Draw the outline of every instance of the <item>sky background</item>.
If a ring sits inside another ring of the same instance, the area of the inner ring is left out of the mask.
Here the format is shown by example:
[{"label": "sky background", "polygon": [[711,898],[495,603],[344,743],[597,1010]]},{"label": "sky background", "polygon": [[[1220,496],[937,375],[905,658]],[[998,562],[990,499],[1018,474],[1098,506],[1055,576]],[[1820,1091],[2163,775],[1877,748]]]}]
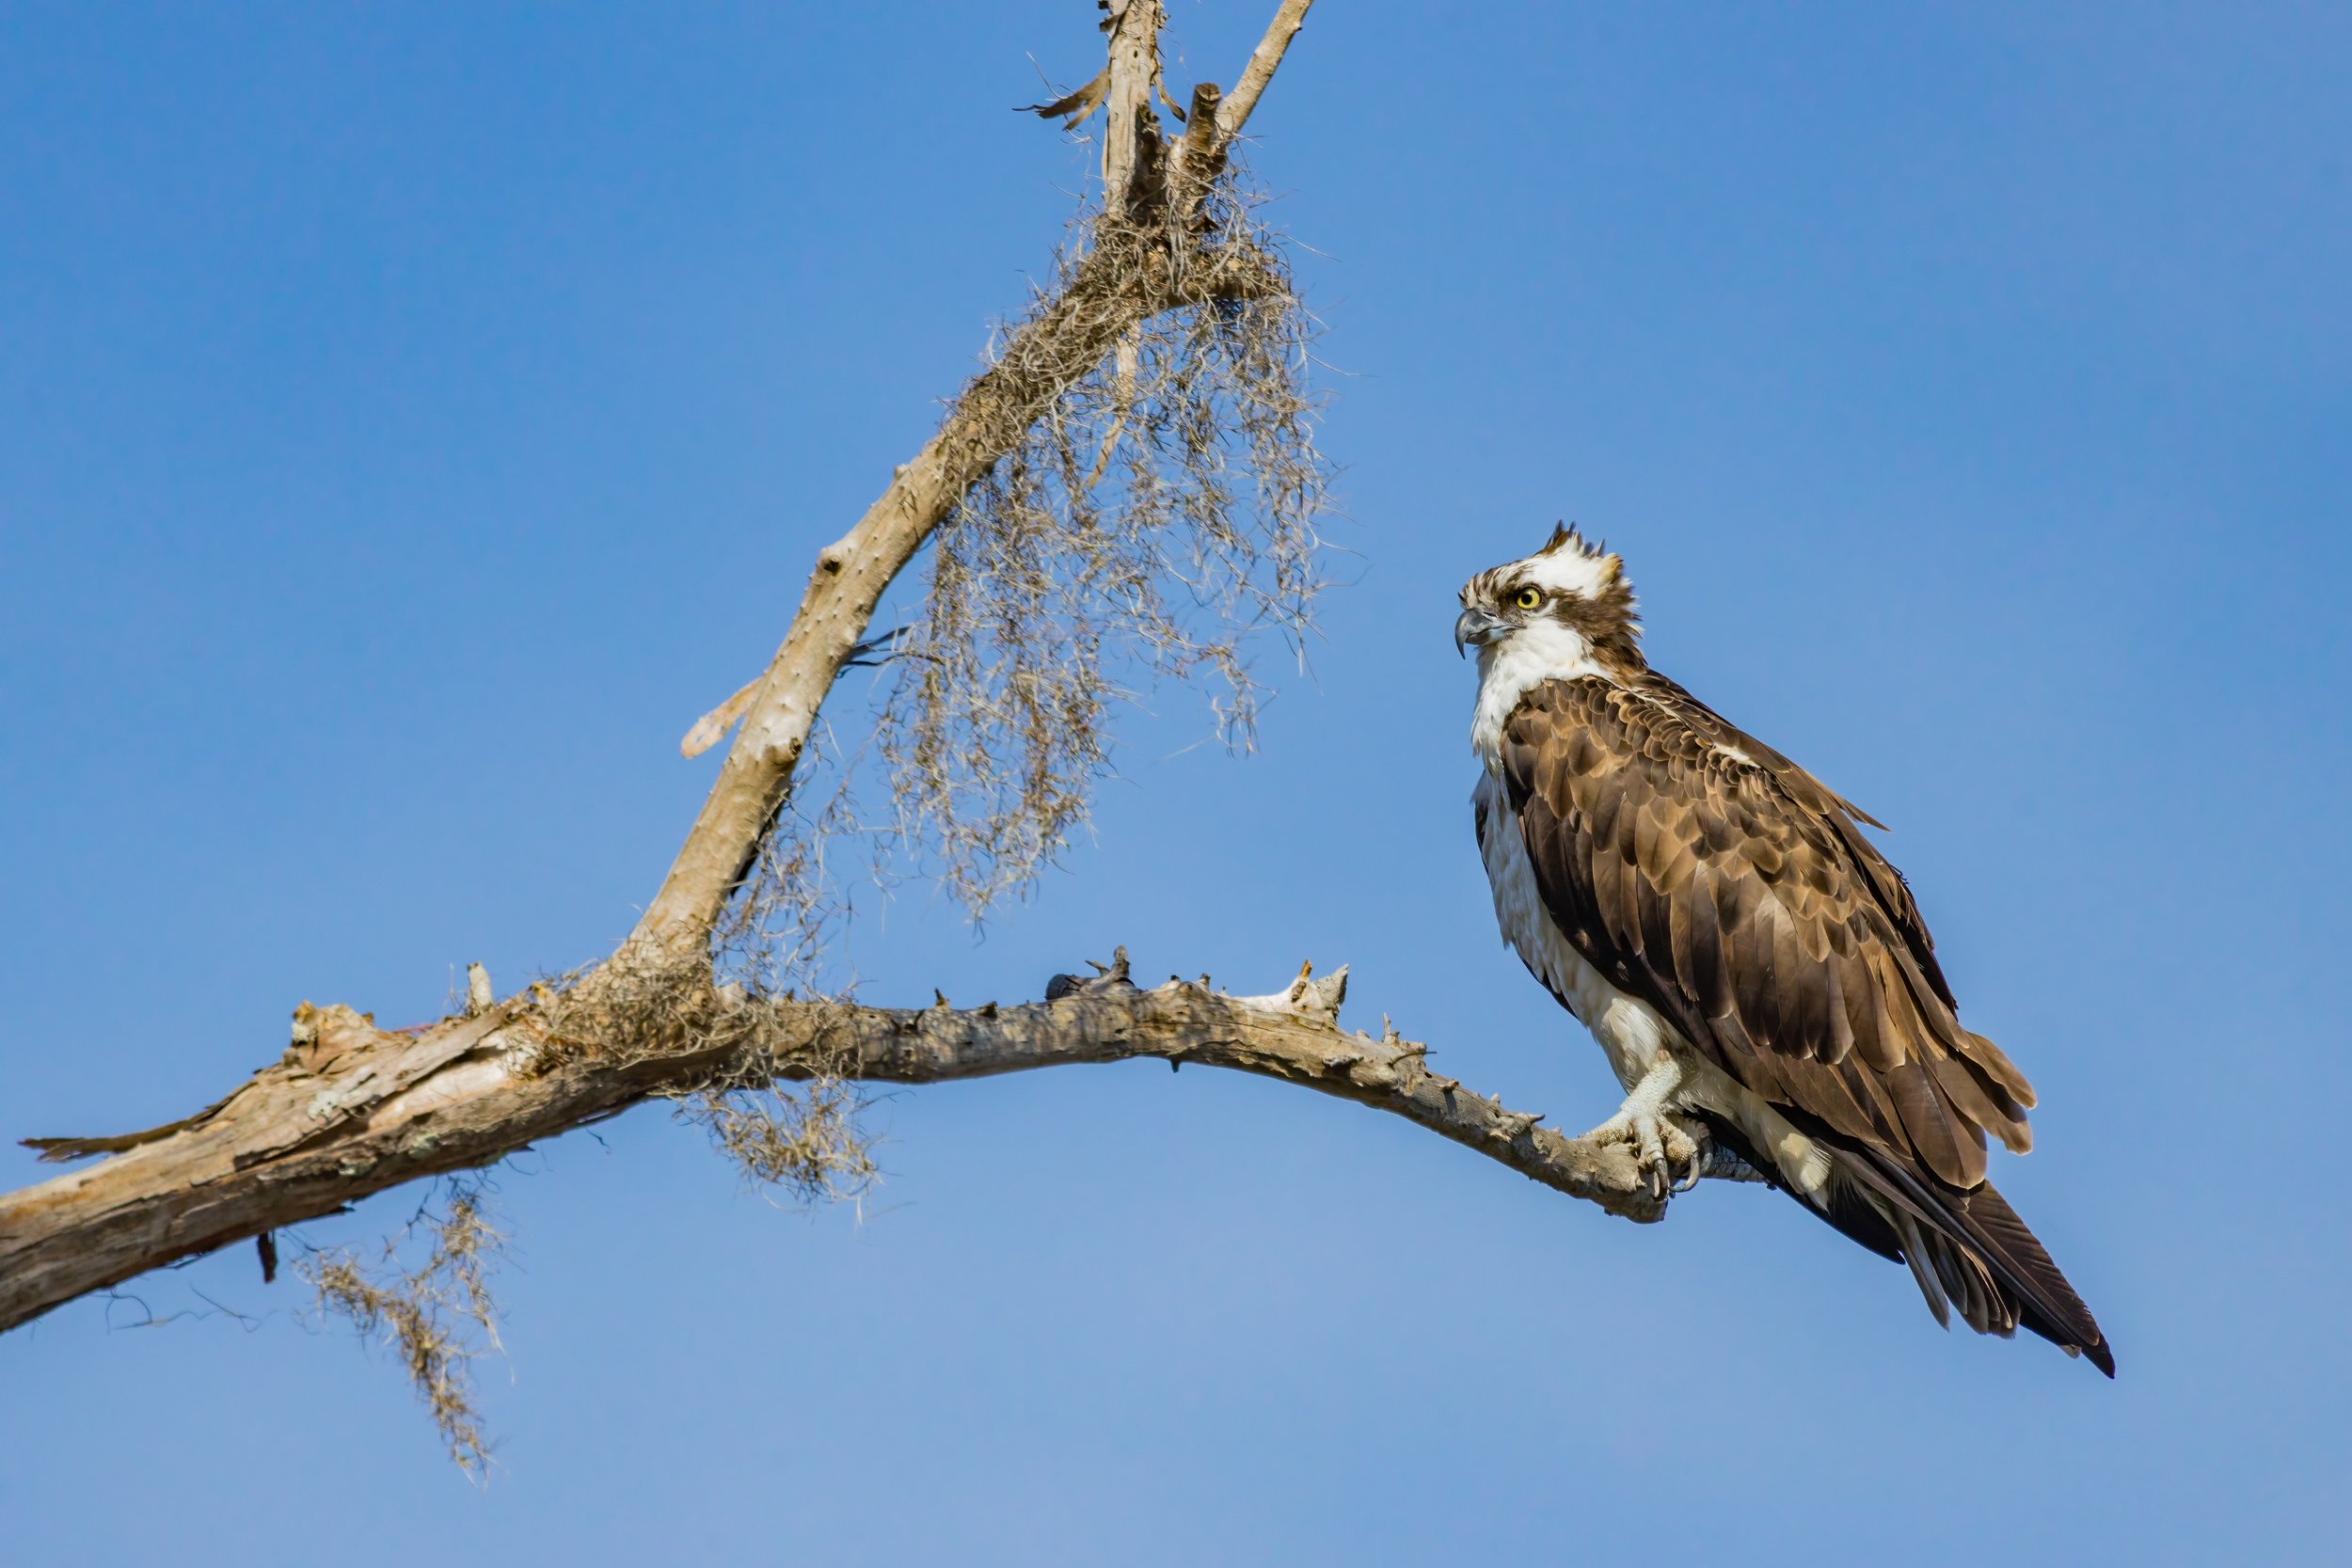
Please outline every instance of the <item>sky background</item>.
[{"label": "sky background", "polygon": [[[852,939],[869,999],[1018,1000],[1123,941],[1139,968],[1271,990],[1304,958],[1355,966],[1348,1021],[1431,1040],[1442,1069],[1575,1130],[1616,1104],[1599,1053],[1500,947],[1469,828],[1470,672],[1448,643],[1456,585],[1575,518],[1625,553],[1659,666],[1890,823],[1965,1008],[2034,1078],[2039,1152],[1994,1174],[2096,1309],[2122,1364],[2114,1385],[2043,1345],[1938,1332],[1907,1278],[1766,1190],[1708,1186],[1654,1227],[1614,1221],[1392,1118],[1242,1076],[1131,1064],[891,1094],[874,1112],[887,1179],[860,1212],[779,1208],[658,1107],[516,1157],[495,1172],[509,1360],[482,1368],[501,1465],[485,1490],[452,1469],[401,1374],[234,1249],[0,1338],[0,1504],[11,1560],[86,1562],[1415,1563],[1478,1556],[1783,1563],[2336,1560],[2352,1554],[2344,1180],[2347,587],[2352,544],[2352,15],[2330,6],[1415,7],[1327,0],[1261,107],[1254,155],[1323,321],[1339,577],[1306,677],[1282,666],[1255,757],[1201,747],[1198,702],[1168,691],[1134,721],[1091,841],[980,938],[921,885]],[[0,1133],[110,1132],[186,1114],[278,1053],[296,1000],[350,1002],[394,1024],[434,1017],[469,958],[510,985],[602,954],[655,887],[715,769],[675,742],[770,655],[811,562],[915,447],[1048,254],[1093,154],[1009,108],[1096,69],[1090,6],[0,6]],[[1268,3],[1172,0],[1172,80],[1234,79]],[[304,1229],[314,1244],[372,1244],[413,1209],[413,1191]],[[0,1180],[44,1174],[11,1146]]]}]

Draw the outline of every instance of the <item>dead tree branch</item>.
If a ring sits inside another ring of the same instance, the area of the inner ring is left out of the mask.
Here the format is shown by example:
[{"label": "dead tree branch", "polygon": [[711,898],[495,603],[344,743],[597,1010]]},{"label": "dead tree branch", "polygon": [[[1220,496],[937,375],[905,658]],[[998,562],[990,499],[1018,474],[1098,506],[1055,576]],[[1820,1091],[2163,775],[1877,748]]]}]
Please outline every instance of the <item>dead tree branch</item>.
[{"label": "dead tree branch", "polygon": [[[758,1001],[722,990],[679,998],[679,1011],[697,1024],[685,1050],[646,1050],[642,1040],[579,1037],[568,1032],[595,1017],[541,988],[473,1018],[450,1018],[418,1037],[383,1031],[347,1007],[302,1008],[286,1055],[174,1132],[0,1199],[0,1331],[155,1267],[317,1218],[376,1192],[437,1174],[473,1168],[650,1099],[686,1095],[712,1080],[829,1076],[891,1084],[932,1084],[1056,1066],[1150,1058],[1223,1068],[1282,1080],[1402,1117],[1558,1190],[1634,1220],[1656,1220],[1664,1210],[1623,1144],[1594,1145],[1558,1133],[1428,1068],[1426,1046],[1338,1028],[1345,974],[1299,978],[1279,994],[1239,998],[1177,979],[1147,991],[1128,983],[1122,957],[1107,976],[1080,984],[1057,977],[1052,1001],[1018,1006],[883,1008],[828,1002]],[[106,1140],[48,1140],[47,1152],[67,1159],[106,1148]]]},{"label": "dead tree branch", "polygon": [[[1103,215],[1096,244],[1051,306],[1031,318],[957,401],[940,430],[895,476],[850,533],[821,550],[786,640],[748,702],[740,691],[696,730],[742,713],[742,728],[688,839],[618,958],[625,968],[664,969],[696,961],[731,893],[740,884],[783,801],[822,701],[870,626],[882,594],[956,506],[1061,394],[1098,365],[1131,328],[1164,311],[1216,299],[1260,296],[1288,288],[1279,266],[1245,246],[1201,248],[1193,243],[1193,212],[1166,209],[1166,157],[1152,103],[1159,70],[1160,0],[1114,0],[1109,20]],[[1248,95],[1225,100],[1196,169],[1241,130],[1311,0],[1286,0],[1245,73]],[[1137,223],[1179,242],[1165,245],[1134,244]],[[1196,203],[1204,182],[1187,182]]]},{"label": "dead tree branch", "polygon": [[[0,1198],[0,1330],[153,1268],[323,1216],[392,1185],[491,1164],[532,1144],[645,1102],[802,1080],[929,1083],[1073,1063],[1160,1057],[1275,1077],[1398,1115],[1560,1190],[1637,1221],[1663,1212],[1625,1149],[1570,1140],[1428,1069],[1422,1046],[1338,1029],[1343,977],[1301,977],[1279,996],[1241,999],[1177,981],[1146,992],[1128,983],[1123,958],[1099,981],[1057,983],[1032,1006],[903,1010],[747,994],[715,980],[709,943],[784,804],[825,694],[862,647],[883,591],[1029,430],[1138,326],[1166,312],[1288,293],[1283,266],[1242,232],[1218,233],[1203,209],[1212,182],[1309,8],[1285,0],[1232,93],[1197,87],[1184,135],[1171,141],[1158,128],[1160,0],[1110,0],[1108,65],[1085,96],[1105,107],[1104,194],[1090,243],[847,535],[821,550],[788,632],[766,673],[696,728],[702,739],[743,724],[686,843],[634,932],[612,957],[569,984],[496,1000],[485,974],[469,969],[466,1012],[417,1032],[386,1032],[348,1006],[299,1007],[284,1055],[195,1116],[135,1134],[37,1142],[51,1159],[110,1158]],[[343,1281],[342,1307],[358,1318],[399,1326],[357,1283]],[[436,1397],[453,1445],[465,1448],[465,1413],[445,1387]],[[435,1335],[418,1329],[408,1359],[433,1370]]]},{"label": "dead tree branch", "polygon": [[1219,135],[1228,140],[1239,135],[1303,24],[1313,0],[1282,0],[1261,42],[1256,46],[1236,86],[1216,112]]}]

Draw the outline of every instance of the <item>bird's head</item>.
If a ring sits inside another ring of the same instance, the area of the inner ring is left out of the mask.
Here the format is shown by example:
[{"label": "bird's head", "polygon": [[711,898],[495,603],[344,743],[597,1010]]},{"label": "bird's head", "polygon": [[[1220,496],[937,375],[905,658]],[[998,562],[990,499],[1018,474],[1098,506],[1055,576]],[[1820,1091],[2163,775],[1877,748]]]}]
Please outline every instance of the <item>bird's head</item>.
[{"label": "bird's head", "polygon": [[1463,585],[1454,634],[1457,649],[1479,648],[1483,672],[1508,652],[1564,673],[1584,667],[1629,673],[1643,668],[1635,600],[1619,557],[1598,545],[1588,545],[1574,529],[1562,525],[1534,555],[1481,572]]}]

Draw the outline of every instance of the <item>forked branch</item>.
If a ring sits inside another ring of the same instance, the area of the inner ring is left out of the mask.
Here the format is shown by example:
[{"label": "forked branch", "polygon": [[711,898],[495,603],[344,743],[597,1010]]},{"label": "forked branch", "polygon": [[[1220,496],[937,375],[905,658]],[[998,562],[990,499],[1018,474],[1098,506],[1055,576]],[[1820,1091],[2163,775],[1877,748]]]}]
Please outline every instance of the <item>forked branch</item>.
[{"label": "forked branch", "polygon": [[1309,8],[1286,0],[1231,94],[1199,87],[1183,136],[1164,137],[1157,121],[1159,0],[1110,0],[1110,63],[1082,98],[1106,108],[1105,194],[1092,244],[846,536],[820,551],[791,626],[767,672],[697,727],[709,740],[739,717],[742,726],[687,842],[628,942],[572,986],[490,1001],[486,976],[470,985],[468,1012],[415,1032],[388,1033],[348,1007],[299,1008],[285,1053],[206,1110],[166,1126],[114,1138],[45,1140],[51,1158],[111,1157],[0,1199],[0,1330],[146,1271],[330,1213],[391,1185],[490,1164],[529,1145],[645,1101],[800,1078],[925,1084],[1062,1064],[1156,1057],[1271,1076],[1401,1116],[1555,1188],[1636,1220],[1662,1212],[1625,1148],[1565,1138],[1428,1069],[1422,1046],[1338,1029],[1342,980],[1306,975],[1277,996],[1240,999],[1184,982],[1138,990],[1120,963],[1096,982],[1057,982],[1042,1004],[1009,1007],[893,1009],[750,996],[713,981],[710,937],[786,800],[820,703],[863,646],[882,592],[997,463],[1133,330],[1164,312],[1287,293],[1281,264],[1239,235],[1209,236],[1201,203]]},{"label": "forked branch", "polygon": [[1095,368],[1136,325],[1166,311],[1214,300],[1262,297],[1288,289],[1280,266],[1245,245],[1200,247],[1194,224],[1211,166],[1243,128],[1311,1],[1284,0],[1232,96],[1208,92],[1215,126],[1181,142],[1185,176],[1173,181],[1152,104],[1158,83],[1162,0],[1111,0],[1103,100],[1105,112],[1102,231],[1057,297],[1031,317],[953,406],[939,432],[903,467],[848,535],[820,551],[790,629],[765,674],[696,725],[686,744],[698,751],[739,715],[742,726],[689,837],[615,962],[626,970],[659,970],[697,962],[728,898],[741,883],[787,794],[823,699],[866,633],[882,594],[961,500],[1059,397]]}]

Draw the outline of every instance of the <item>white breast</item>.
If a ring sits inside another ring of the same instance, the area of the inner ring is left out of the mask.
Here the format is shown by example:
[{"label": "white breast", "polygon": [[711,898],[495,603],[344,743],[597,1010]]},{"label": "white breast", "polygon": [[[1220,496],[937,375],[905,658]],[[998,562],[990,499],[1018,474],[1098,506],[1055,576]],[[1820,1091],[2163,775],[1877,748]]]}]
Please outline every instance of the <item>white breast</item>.
[{"label": "white breast", "polygon": [[1502,934],[1533,974],[1589,1029],[1607,1053],[1613,1074],[1629,1090],[1678,1037],[1669,1024],[1648,1005],[1618,989],[1571,946],[1545,908],[1527,853],[1519,821],[1498,780],[1488,773],[1480,778],[1472,800],[1482,830],[1481,847]]},{"label": "white breast", "polygon": [[1833,1167],[1827,1152],[1799,1132],[1764,1100],[1738,1084],[1687,1041],[1649,1005],[1613,986],[1568,942],[1542,903],[1519,822],[1497,776],[1483,772],[1472,795],[1482,850],[1501,931],[1528,968],[1594,1034],[1621,1085],[1629,1093],[1651,1066],[1669,1052],[1680,1061],[1684,1076],[1677,1102],[1726,1117],[1742,1129],[1752,1148],[1774,1164],[1790,1187],[1819,1207],[1827,1206]]}]

